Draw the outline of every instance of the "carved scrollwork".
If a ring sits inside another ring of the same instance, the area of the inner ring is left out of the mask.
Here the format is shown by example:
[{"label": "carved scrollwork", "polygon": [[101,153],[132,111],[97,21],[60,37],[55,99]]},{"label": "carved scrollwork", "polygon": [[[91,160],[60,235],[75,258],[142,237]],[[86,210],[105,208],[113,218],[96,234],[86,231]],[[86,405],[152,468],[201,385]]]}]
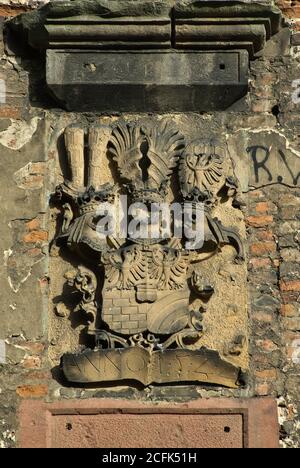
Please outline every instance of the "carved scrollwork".
[{"label": "carved scrollwork", "polygon": [[95,332],[95,326],[97,314],[97,307],[95,298],[97,286],[97,279],[94,273],[83,266],[79,266],[77,272],[67,272],[65,275],[69,285],[74,287],[82,294],[82,298],[80,302],[77,306],[74,311],[75,312],[82,310],[85,311],[88,317],[89,330],[90,334]]}]

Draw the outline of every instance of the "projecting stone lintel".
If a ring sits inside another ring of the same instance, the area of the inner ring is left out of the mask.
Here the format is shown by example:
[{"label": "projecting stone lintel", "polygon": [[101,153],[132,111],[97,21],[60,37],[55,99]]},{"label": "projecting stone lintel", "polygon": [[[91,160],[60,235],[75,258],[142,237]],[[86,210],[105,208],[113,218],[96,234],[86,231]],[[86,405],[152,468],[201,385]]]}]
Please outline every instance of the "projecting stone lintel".
[{"label": "projecting stone lintel", "polygon": [[173,112],[225,110],[248,93],[247,71],[250,59],[263,49],[268,39],[279,30],[282,22],[280,10],[271,6],[245,2],[220,1],[126,0],[75,0],[50,3],[34,12],[21,15],[10,22],[12,28],[22,33],[25,41],[31,46],[42,51],[47,49],[47,84],[55,98],[68,110],[81,111],[124,112],[128,111],[147,112]]}]

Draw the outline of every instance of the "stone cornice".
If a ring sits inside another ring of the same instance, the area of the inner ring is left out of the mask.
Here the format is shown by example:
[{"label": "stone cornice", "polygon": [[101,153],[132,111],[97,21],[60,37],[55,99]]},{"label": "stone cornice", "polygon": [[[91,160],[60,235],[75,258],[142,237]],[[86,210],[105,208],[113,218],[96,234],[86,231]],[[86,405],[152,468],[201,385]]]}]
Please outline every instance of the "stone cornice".
[{"label": "stone cornice", "polygon": [[112,0],[76,0],[72,1],[50,3],[34,12],[21,15],[11,21],[12,28],[23,31],[26,40],[32,47],[40,49],[139,49],[193,49],[202,50],[247,49],[251,57],[264,47],[266,40],[279,30],[281,22],[280,10],[267,4],[225,1],[203,1],[187,0],[183,1],[161,0],[148,1]]}]

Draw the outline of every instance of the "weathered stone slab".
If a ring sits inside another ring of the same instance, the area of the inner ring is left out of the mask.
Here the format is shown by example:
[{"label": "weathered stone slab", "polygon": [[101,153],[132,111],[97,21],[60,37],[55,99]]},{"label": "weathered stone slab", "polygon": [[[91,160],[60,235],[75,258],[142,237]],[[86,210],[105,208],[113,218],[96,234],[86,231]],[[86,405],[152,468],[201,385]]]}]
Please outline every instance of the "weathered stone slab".
[{"label": "weathered stone slab", "polygon": [[76,51],[72,52],[48,50],[47,55],[47,82],[52,92],[56,97],[68,110],[77,111],[110,111],[114,112],[131,111],[192,111],[221,110],[226,108],[245,95],[248,87],[248,55],[246,51],[233,52],[191,52],[187,53],[173,52],[88,52]]},{"label": "weathered stone slab", "polygon": [[159,403],[154,405],[120,400],[94,400],[70,401],[47,404],[37,401],[24,401],[20,409],[20,423],[19,446],[23,448],[141,448],[278,448],[279,439],[276,402],[270,399],[235,400],[231,399],[203,399],[183,404],[176,404]]}]

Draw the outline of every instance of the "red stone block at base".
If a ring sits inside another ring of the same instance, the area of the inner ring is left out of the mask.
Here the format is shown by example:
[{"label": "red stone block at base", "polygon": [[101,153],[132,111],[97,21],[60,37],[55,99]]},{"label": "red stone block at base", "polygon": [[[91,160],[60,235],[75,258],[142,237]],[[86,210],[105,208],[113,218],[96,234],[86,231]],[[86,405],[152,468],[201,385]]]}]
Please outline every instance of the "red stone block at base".
[{"label": "red stone block at base", "polygon": [[279,431],[276,401],[268,398],[247,399],[201,399],[187,403],[160,403],[156,405],[123,400],[99,399],[75,401],[64,401],[48,404],[35,400],[26,400],[22,402],[19,410],[20,426],[17,445],[21,448],[279,448]]}]

